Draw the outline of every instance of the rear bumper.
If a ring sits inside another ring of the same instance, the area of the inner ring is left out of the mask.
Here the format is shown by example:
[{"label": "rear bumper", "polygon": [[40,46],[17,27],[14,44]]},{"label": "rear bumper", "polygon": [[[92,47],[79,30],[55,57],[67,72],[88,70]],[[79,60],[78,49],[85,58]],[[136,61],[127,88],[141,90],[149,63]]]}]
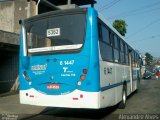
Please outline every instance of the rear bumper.
[{"label": "rear bumper", "polygon": [[99,109],[100,105],[99,104],[99,97],[100,93],[98,92],[86,92],[78,90],[76,90],[71,93],[64,95],[47,95],[39,92],[32,88],[33,89],[25,90],[20,90],[20,103],[23,104],[27,104],[41,106],[58,107],[76,108],[84,108]]}]

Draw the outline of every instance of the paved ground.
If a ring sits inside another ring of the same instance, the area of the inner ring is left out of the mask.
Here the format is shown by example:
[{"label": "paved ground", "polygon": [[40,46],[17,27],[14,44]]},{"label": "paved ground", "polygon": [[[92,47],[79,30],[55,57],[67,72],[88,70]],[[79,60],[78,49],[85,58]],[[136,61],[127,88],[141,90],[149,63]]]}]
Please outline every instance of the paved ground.
[{"label": "paved ground", "polygon": [[45,107],[41,107],[28,105],[21,105],[19,99],[19,94],[5,93],[7,94],[1,94],[0,97],[1,95],[0,100],[0,120],[1,120],[1,118],[6,116],[9,115],[14,115],[12,114],[18,115],[18,117],[22,118],[30,116],[34,114],[38,114],[39,113],[45,109]]},{"label": "paved ground", "polygon": [[139,91],[128,98],[126,109],[122,110],[118,110],[113,113],[141,113],[145,114],[149,113],[152,114],[159,113],[160,115],[160,80],[143,80],[141,83],[140,89]]},{"label": "paved ground", "polygon": [[[156,118],[153,120],[157,120],[160,119],[160,116],[157,116],[157,114],[160,114],[160,80],[143,80],[142,79],[140,88],[138,93],[135,93],[130,96],[127,100],[127,105],[125,109],[117,109],[117,105],[109,108],[98,110],[75,109],[57,108],[49,108],[41,107],[26,105],[20,105],[19,102],[19,98],[18,94],[9,96],[0,97],[0,113],[2,113],[1,118],[9,117],[14,118],[18,117],[19,119],[26,118],[26,120],[48,120],[52,119],[57,120],[94,120],[101,120],[120,119],[120,115],[127,114],[151,114],[156,116],[150,116]],[[16,116],[10,116],[14,114]],[[11,115],[9,116],[6,115]],[[152,118],[148,119],[149,120]]]}]

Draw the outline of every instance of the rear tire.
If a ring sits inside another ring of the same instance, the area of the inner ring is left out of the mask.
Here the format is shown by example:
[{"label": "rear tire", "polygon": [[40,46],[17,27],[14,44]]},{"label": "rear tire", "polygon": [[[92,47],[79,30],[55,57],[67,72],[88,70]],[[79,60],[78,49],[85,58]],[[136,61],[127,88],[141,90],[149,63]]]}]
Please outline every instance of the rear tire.
[{"label": "rear tire", "polygon": [[123,85],[122,96],[122,100],[119,104],[118,108],[120,109],[124,109],[126,105],[127,95],[127,90],[126,85]]}]

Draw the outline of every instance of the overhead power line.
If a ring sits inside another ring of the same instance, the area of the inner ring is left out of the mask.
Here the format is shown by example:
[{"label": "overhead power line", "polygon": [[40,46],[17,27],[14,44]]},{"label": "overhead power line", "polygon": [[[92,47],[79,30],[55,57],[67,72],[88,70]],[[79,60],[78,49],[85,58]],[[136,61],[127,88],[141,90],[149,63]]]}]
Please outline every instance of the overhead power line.
[{"label": "overhead power line", "polygon": [[[151,7],[151,12],[153,10],[155,10],[160,9],[158,8],[155,9],[155,7],[160,4],[160,1],[157,2],[146,6],[143,6],[139,8],[132,10],[120,13],[120,14],[113,16],[112,16],[107,19],[113,19],[119,17],[129,16],[137,14],[138,11],[140,13],[149,12]],[[145,11],[146,10],[148,11]],[[154,9],[153,9],[153,8],[154,8]]]},{"label": "overhead power line", "polygon": [[[136,15],[141,14],[147,14],[154,11],[159,10],[160,10],[160,8],[156,8],[154,9],[143,11],[137,12],[133,14],[129,14],[123,15],[120,17],[118,18],[122,18],[123,16],[123,18]],[[117,18],[118,17],[113,18],[115,17],[108,17],[110,18],[106,18],[109,20]]]},{"label": "overhead power line", "polygon": [[117,3],[121,1],[120,0],[116,0],[112,2],[108,5],[108,4],[99,9],[98,11],[101,12],[112,7],[113,6]]},{"label": "overhead power line", "polygon": [[128,38],[132,37],[132,36],[137,34],[143,31],[152,25],[157,23],[160,22],[160,18],[159,18],[155,20],[150,23],[142,28],[135,32],[130,35],[129,36]]},{"label": "overhead power line", "polygon": [[140,42],[146,40],[144,41],[153,39],[158,38],[160,37],[160,34],[156,35],[153,35],[139,40],[134,41],[136,40],[130,42],[134,43],[132,42],[136,43],[134,42]]}]

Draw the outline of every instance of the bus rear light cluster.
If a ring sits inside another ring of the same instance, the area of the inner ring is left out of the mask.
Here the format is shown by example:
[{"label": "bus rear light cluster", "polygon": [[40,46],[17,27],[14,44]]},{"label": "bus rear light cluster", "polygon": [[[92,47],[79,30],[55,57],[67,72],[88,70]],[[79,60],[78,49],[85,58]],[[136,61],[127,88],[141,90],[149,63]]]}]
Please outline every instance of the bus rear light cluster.
[{"label": "bus rear light cluster", "polygon": [[[80,76],[81,81],[82,80],[85,80],[85,76],[88,72],[88,70],[87,69],[83,69],[82,71],[83,75]],[[84,74],[85,74],[85,75],[84,76]]]},{"label": "bus rear light cluster", "polygon": [[29,78],[26,71],[24,71],[23,74],[24,75],[26,80],[27,80],[28,82]]},{"label": "bus rear light cluster", "polygon": [[83,73],[80,77],[80,81],[79,80],[77,84],[79,86],[83,83],[81,81],[83,81],[87,78],[86,77],[85,75],[89,72],[88,71],[87,69],[83,69],[82,72]]},{"label": "bus rear light cluster", "polygon": [[81,80],[85,80],[86,77],[84,76],[87,74],[88,70],[87,69],[83,69],[82,72],[84,74],[80,76],[80,77]]}]

